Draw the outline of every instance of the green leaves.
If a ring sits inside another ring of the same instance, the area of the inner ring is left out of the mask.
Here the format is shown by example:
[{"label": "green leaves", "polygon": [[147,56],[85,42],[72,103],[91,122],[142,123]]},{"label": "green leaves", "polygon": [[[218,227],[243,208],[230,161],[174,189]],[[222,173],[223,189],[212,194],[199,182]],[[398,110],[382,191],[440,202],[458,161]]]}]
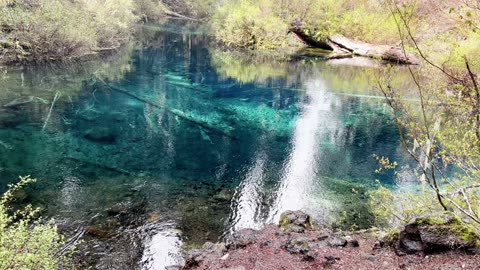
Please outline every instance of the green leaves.
[{"label": "green leaves", "polygon": [[47,269],[72,268],[71,262],[68,255],[59,255],[58,253],[63,247],[65,242],[62,236],[58,233],[53,221],[38,220],[34,221],[34,217],[38,214],[38,210],[28,206],[16,212],[12,215],[8,205],[14,198],[14,193],[18,191],[28,184],[37,181],[27,176],[25,177],[20,177],[20,181],[17,184],[11,185],[9,190],[1,197],[0,204],[0,269]]}]

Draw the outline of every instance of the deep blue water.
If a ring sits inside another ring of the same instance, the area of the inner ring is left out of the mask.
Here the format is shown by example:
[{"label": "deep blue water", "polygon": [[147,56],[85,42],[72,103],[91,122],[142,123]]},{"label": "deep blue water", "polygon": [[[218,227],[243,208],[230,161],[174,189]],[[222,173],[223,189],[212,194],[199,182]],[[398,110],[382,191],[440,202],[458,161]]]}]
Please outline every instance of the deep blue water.
[{"label": "deep blue water", "polygon": [[[288,62],[279,62],[266,57],[247,57],[241,54],[222,52],[208,47],[204,37],[185,33],[163,33],[145,30],[148,41],[100,61],[17,68],[9,68],[0,81],[0,176],[2,189],[22,175],[30,175],[40,180],[18,196],[19,203],[31,203],[42,208],[45,216],[54,217],[67,234],[75,229],[86,229],[86,245],[79,250],[85,255],[84,266],[93,265],[97,268],[135,268],[135,259],[143,260],[146,268],[174,263],[174,258],[165,259],[166,253],[178,251],[179,244],[195,245],[207,240],[215,241],[232,230],[249,227],[258,228],[268,222],[275,222],[281,212],[290,209],[303,209],[313,215],[318,222],[331,223],[346,210],[349,217],[344,226],[355,224],[361,227],[371,225],[371,218],[365,205],[365,191],[375,187],[375,178],[390,184],[389,178],[373,173],[378,166],[372,156],[376,153],[401,162],[404,156],[390,111],[381,98],[377,97],[367,74],[371,67],[356,67],[327,63],[320,59],[294,59]],[[360,195],[352,195],[352,188],[362,191]]]}]

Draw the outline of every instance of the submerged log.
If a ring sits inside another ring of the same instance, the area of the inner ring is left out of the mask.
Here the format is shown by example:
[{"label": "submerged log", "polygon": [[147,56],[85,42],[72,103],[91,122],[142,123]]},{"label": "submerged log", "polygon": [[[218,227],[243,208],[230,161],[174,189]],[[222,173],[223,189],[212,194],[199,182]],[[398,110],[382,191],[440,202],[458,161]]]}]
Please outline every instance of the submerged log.
[{"label": "submerged log", "polygon": [[223,130],[219,128],[212,126],[207,123],[194,119],[184,112],[177,109],[170,108],[163,105],[158,104],[140,96],[138,96],[118,86],[113,85],[99,79],[99,83],[100,82],[109,89],[123,94],[128,96],[141,102],[157,108],[162,109],[176,116],[185,121],[201,127],[207,130],[235,140],[239,139],[233,135],[227,130]]},{"label": "submerged log", "polygon": [[290,25],[289,32],[293,33],[299,39],[307,45],[311,47],[319,48],[332,51],[332,53],[325,58],[330,59],[346,58],[356,56],[360,56],[373,58],[401,64],[412,64],[414,65],[419,64],[419,60],[413,55],[404,53],[402,49],[394,46],[384,45],[379,45],[367,43],[350,39],[341,35],[329,35],[323,40],[316,39],[302,23],[300,19],[295,19]]}]

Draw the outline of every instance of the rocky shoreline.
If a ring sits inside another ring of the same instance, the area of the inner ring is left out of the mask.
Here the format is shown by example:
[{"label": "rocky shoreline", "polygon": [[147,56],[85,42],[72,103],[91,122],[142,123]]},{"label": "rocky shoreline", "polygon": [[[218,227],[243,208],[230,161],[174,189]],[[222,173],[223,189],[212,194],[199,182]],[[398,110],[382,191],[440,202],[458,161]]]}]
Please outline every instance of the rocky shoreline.
[{"label": "rocky shoreline", "polygon": [[[211,270],[288,269],[440,269],[480,269],[480,253],[478,247],[478,235],[470,235],[468,239],[462,235],[455,235],[446,229],[447,225],[455,224],[450,215],[444,215],[436,216],[436,224],[424,222],[428,219],[417,219],[403,227],[400,232],[388,237],[378,229],[363,230],[352,232],[335,232],[327,228],[318,228],[313,226],[309,216],[299,211],[287,211],[282,216],[279,225],[269,225],[261,230],[243,229],[231,235],[222,243],[205,243],[201,249],[190,250],[185,253],[185,266],[172,266],[166,269],[207,269]],[[435,236],[435,229],[441,228],[441,233]]]}]

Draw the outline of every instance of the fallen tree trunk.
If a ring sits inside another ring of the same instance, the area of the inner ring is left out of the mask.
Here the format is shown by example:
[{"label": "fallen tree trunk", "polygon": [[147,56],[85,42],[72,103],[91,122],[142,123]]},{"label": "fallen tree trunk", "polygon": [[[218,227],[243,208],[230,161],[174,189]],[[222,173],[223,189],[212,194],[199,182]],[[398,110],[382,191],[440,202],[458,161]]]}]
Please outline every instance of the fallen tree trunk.
[{"label": "fallen tree trunk", "polygon": [[404,53],[402,49],[397,47],[386,45],[379,45],[367,43],[350,39],[340,35],[329,35],[323,40],[315,38],[299,19],[295,19],[290,26],[289,32],[293,33],[299,39],[307,45],[313,47],[333,51],[326,59],[346,58],[356,56],[360,56],[373,58],[401,64],[419,64],[419,60],[413,55]]},{"label": "fallen tree trunk", "polygon": [[376,45],[350,39],[340,35],[331,35],[327,37],[329,43],[331,43],[343,49],[348,51],[354,55],[369,57],[397,63],[402,64],[419,64],[419,60],[413,55],[404,53],[403,50],[397,47],[386,45]]},{"label": "fallen tree trunk", "polygon": [[334,50],[334,48],[326,41],[319,40],[314,38],[304,26],[300,19],[294,19],[290,25],[289,32],[293,33],[299,40],[303,42],[307,45],[312,47],[319,48],[326,50]]}]

